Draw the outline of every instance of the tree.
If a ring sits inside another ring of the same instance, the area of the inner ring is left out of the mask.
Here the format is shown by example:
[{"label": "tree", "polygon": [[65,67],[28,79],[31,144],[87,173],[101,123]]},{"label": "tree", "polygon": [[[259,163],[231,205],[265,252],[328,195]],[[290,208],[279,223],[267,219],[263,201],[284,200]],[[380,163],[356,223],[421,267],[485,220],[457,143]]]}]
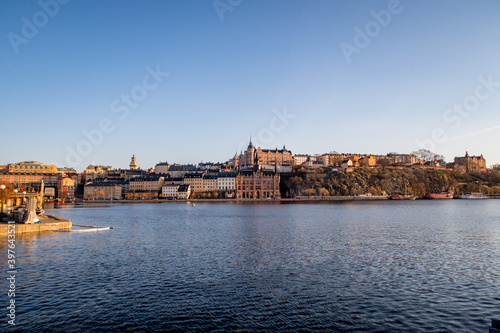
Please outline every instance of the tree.
[{"label": "tree", "polygon": [[101,190],[98,192],[98,197],[102,198],[101,199],[105,197],[105,193]]},{"label": "tree", "polygon": [[309,196],[309,197],[314,195],[316,194],[316,190],[314,189],[307,189],[303,192],[305,192],[305,194]]},{"label": "tree", "polygon": [[319,189],[319,193],[323,198],[323,196],[327,196],[329,195],[329,191],[325,188],[324,187]]},{"label": "tree", "polygon": [[416,156],[421,160],[426,161],[437,161],[441,163],[445,163],[444,155],[440,155],[430,151],[431,150],[424,149],[420,149],[411,153]]}]

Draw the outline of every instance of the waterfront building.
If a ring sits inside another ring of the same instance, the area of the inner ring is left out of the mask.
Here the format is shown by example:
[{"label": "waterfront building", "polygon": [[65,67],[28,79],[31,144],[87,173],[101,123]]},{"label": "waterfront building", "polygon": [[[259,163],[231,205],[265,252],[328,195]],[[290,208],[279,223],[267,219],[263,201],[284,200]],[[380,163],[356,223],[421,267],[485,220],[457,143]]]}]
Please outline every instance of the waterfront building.
[{"label": "waterfront building", "polygon": [[143,191],[150,192],[152,191],[157,192],[161,191],[161,189],[164,183],[164,177],[153,174],[147,174],[149,175],[131,178],[129,182],[129,191],[134,192],[141,192]]},{"label": "waterfront building", "polygon": [[235,191],[236,189],[236,180],[237,174],[234,172],[222,172],[217,175],[217,190],[220,191],[228,191],[226,192]]},{"label": "waterfront building", "polygon": [[54,165],[41,163],[36,161],[23,161],[25,162],[13,163],[7,165],[7,170],[9,173],[16,174],[22,173],[27,174],[53,174],[58,172],[57,167]]},{"label": "waterfront building", "polygon": [[65,178],[60,179],[58,189],[59,194],[59,198],[67,200],[73,200],[75,197],[76,184],[72,178],[67,177]]},{"label": "waterfront building", "polygon": [[190,196],[192,192],[191,190],[191,186],[187,184],[183,184],[185,185],[180,185],[177,191],[177,198],[180,199],[189,199]]},{"label": "waterfront building", "polygon": [[470,156],[467,151],[464,157],[455,157],[454,162],[454,167],[460,171],[469,172],[486,172],[487,170],[486,166],[486,162],[483,155],[477,156]]},{"label": "waterfront building", "polygon": [[45,183],[45,187],[57,189],[61,174],[58,173],[56,166],[33,161],[26,161],[17,163],[9,164],[4,168],[0,170],[0,181],[5,183],[12,184],[17,190],[38,191],[40,190],[42,181]]},{"label": "waterfront building", "polygon": [[180,185],[176,184],[166,184],[162,186],[162,198],[173,198],[177,197],[177,195],[178,189]]},{"label": "waterfront building", "polygon": [[249,198],[253,199],[272,198],[276,198],[280,197],[280,192],[279,187],[280,181],[280,177],[279,173],[271,171],[265,171],[256,166],[255,167],[246,169],[239,172],[236,178],[237,196],[239,198]]},{"label": "waterfront building", "polygon": [[203,181],[202,179],[203,186],[202,191],[205,192],[213,192],[217,191],[217,175],[205,174],[207,175],[203,175]]},{"label": "waterfront building", "polygon": [[203,192],[203,173],[201,172],[194,172],[190,173],[186,173],[184,176],[184,184],[189,185],[190,185],[191,191],[193,193],[198,193]]},{"label": "waterfront building", "polygon": [[118,184],[110,182],[94,182],[92,183],[85,184],[84,189],[84,199],[87,200],[117,199],[121,199],[122,195],[122,187]]}]

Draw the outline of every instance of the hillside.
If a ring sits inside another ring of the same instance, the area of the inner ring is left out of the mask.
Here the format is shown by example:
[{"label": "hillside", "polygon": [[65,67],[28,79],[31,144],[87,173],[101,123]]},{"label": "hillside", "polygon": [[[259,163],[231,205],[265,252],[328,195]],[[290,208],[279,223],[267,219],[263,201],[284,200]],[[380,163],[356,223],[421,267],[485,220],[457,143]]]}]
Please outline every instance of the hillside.
[{"label": "hillside", "polygon": [[471,174],[461,173],[457,171],[433,169],[417,169],[365,168],[353,169],[348,172],[326,171],[322,169],[308,170],[301,168],[282,178],[281,191],[283,197],[310,196],[314,195],[325,196],[339,196],[367,194],[380,195],[405,192],[421,197],[430,192],[454,191],[458,194],[469,192],[482,192],[488,195],[500,195],[500,173],[496,171],[489,173]]}]

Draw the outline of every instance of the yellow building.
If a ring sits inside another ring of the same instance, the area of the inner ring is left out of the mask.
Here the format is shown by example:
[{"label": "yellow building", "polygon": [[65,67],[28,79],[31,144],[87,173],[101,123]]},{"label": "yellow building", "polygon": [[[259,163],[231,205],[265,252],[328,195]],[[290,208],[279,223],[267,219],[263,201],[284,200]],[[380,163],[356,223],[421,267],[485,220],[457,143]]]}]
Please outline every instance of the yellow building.
[{"label": "yellow building", "polygon": [[84,186],[84,200],[90,200],[121,199],[122,191],[122,187],[114,183],[100,182],[96,183],[89,183]]},{"label": "yellow building", "polygon": [[50,174],[59,172],[58,171],[55,165],[44,164],[36,161],[27,161],[23,162],[9,164],[7,165],[7,169],[9,173],[19,173],[40,174]]},{"label": "yellow building", "polygon": [[377,159],[373,156],[367,155],[362,157],[358,160],[360,166],[364,166],[371,167],[376,165]]},{"label": "yellow building", "polygon": [[203,174],[201,173],[186,173],[184,176],[184,184],[189,185],[190,185],[191,191],[193,193],[199,193],[203,192],[204,187],[203,186]]},{"label": "yellow building", "polygon": [[130,179],[129,186],[129,190],[132,192],[149,191],[153,191],[157,192],[161,191],[161,189],[164,183],[164,178],[154,174],[150,174],[144,177],[135,177]]},{"label": "yellow building", "polygon": [[215,175],[204,175],[203,180],[203,192],[212,192],[217,191],[218,187],[217,186],[217,176]]}]

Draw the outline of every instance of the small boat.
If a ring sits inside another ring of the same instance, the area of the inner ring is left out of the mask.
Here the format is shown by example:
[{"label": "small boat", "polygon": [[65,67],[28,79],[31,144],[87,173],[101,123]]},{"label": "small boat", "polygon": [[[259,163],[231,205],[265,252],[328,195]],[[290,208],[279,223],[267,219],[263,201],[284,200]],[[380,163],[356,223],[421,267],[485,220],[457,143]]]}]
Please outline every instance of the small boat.
[{"label": "small boat", "polygon": [[480,192],[473,192],[469,193],[462,194],[460,198],[463,199],[489,199],[489,197],[485,195]]},{"label": "small boat", "polygon": [[424,197],[424,198],[429,199],[453,199],[454,192],[450,191],[449,192],[435,193],[427,193]]},{"label": "small boat", "polygon": [[56,232],[89,232],[96,231],[107,230],[114,229],[111,227],[101,227],[99,228],[92,228],[86,229],[68,230],[53,230]]},{"label": "small boat", "polygon": [[73,224],[73,226],[84,228],[87,228],[85,229],[78,229],[74,230],[74,229],[59,230],[55,230],[53,231],[60,232],[86,232],[97,231],[114,229],[114,227],[110,226],[111,227],[92,226],[81,225]]}]

